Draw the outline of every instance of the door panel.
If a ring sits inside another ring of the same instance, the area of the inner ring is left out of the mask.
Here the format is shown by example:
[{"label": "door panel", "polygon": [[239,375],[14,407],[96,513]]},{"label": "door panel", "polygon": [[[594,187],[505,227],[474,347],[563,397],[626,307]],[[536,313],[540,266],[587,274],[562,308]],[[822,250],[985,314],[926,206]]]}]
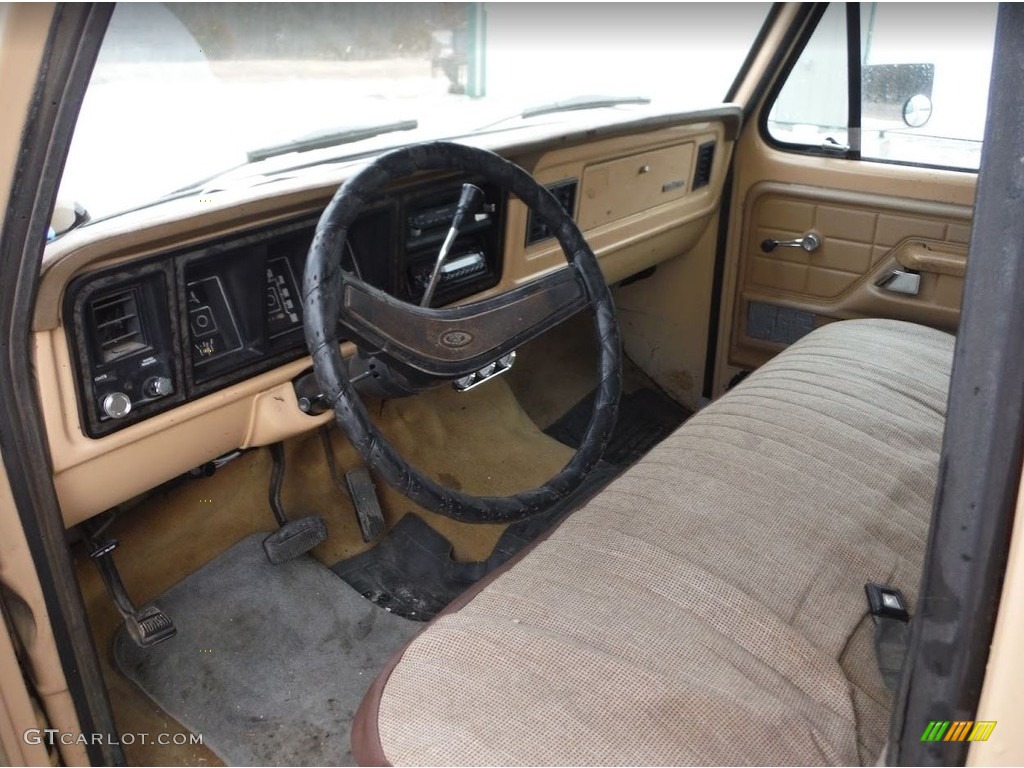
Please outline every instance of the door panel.
[{"label": "door panel", "polygon": [[[745,203],[729,358],[733,365],[750,369],[759,365],[812,328],[833,320],[861,317],[889,317],[917,322],[952,331],[957,326],[970,231],[971,211],[969,207],[779,181],[759,181],[750,186]],[[916,296],[899,293],[878,285],[894,270],[918,272],[920,284]],[[820,245],[810,252],[799,247],[764,248],[765,240],[791,240],[811,233],[819,237]],[[862,164],[867,173],[878,164]]]},{"label": "door panel", "polygon": [[[931,34],[909,49],[906,41],[920,29],[920,16],[900,4],[858,4],[816,4],[789,30],[794,33],[776,68],[756,71],[736,93],[746,95],[744,129],[736,145],[725,252],[712,396],[720,395],[739,370],[755,368],[814,327],[836,320],[869,317],[902,319],[953,332],[957,329],[967,258],[995,32],[995,6],[936,6]],[[763,248],[766,239],[793,240],[810,233],[820,238],[820,245],[808,251],[795,247]]]}]

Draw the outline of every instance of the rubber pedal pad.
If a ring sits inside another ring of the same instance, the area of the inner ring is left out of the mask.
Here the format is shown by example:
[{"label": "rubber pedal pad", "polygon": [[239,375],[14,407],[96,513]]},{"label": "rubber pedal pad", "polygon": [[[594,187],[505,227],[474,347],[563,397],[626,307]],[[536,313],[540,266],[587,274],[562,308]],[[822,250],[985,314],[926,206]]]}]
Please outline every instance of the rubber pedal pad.
[{"label": "rubber pedal pad", "polygon": [[125,616],[125,623],[130,638],[140,647],[150,647],[170,638],[176,634],[176,628],[170,618],[161,610],[154,605],[150,605],[143,608],[134,616]]},{"label": "rubber pedal pad", "polygon": [[276,565],[295,558],[307,552],[327,539],[327,527],[323,518],[317,515],[312,515],[294,520],[289,522],[276,531],[268,535],[263,541],[263,547],[269,561]]},{"label": "rubber pedal pad", "polygon": [[364,465],[348,471],[345,476],[350,496],[354,506],[362,537],[365,542],[369,542],[383,534],[386,527],[379,501],[373,482],[368,470]]}]

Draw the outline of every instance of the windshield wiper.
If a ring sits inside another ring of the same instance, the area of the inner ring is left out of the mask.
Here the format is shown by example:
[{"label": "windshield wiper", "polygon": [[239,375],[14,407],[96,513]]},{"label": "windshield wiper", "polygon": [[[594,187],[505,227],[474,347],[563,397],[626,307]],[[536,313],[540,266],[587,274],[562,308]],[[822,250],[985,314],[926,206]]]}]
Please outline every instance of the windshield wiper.
[{"label": "windshield wiper", "polygon": [[338,130],[331,130],[312,134],[280,144],[248,151],[246,155],[249,163],[251,163],[291,153],[302,152],[353,143],[384,134],[415,129],[419,126],[417,120],[404,120],[390,123],[351,127]]},{"label": "windshield wiper", "polygon": [[519,113],[504,117],[475,129],[474,134],[490,129],[514,119],[527,119],[535,117],[571,111],[608,108],[623,105],[637,104],[641,105],[650,104],[652,99],[641,96],[618,96],[580,95],[563,100],[526,108]]},{"label": "windshield wiper", "polygon": [[583,95],[524,109],[520,115],[523,119],[569,111],[603,108],[631,104],[651,104],[651,98],[639,96],[608,96]]}]

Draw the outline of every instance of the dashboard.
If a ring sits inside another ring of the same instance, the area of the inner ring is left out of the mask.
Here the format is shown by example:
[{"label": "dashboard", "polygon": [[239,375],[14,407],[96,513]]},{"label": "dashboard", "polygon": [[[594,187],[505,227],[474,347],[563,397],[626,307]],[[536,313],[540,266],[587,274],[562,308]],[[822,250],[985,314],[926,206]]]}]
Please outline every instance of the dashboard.
[{"label": "dashboard", "polygon": [[[301,293],[302,275],[317,219],[306,217],[150,258],[129,266],[97,271],[76,279],[67,290],[65,316],[74,319],[71,334],[83,429],[89,437],[100,437],[305,355]],[[464,179],[448,179],[401,191],[370,207],[349,231],[341,266],[370,284],[404,300],[417,303],[422,296],[439,247],[447,233]],[[504,192],[475,179],[485,192],[484,208],[460,233],[445,264],[433,304],[447,304],[495,286],[501,278],[502,227],[505,208]]]},{"label": "dashboard", "polygon": [[[364,157],[329,165],[310,166],[195,198],[176,199],[76,228],[46,247],[33,319],[33,363],[59,502],[69,526],[233,452],[286,440],[330,422],[333,414],[304,408],[312,367],[304,342],[301,287],[306,255],[320,214],[340,184],[368,162]],[[574,216],[610,284],[658,272],[646,285],[668,280],[697,303],[691,313],[707,316],[714,260],[713,222],[742,113],[736,106],[723,107],[567,132],[557,125],[540,125],[473,139],[522,166]],[[349,232],[343,267],[399,299],[418,303],[465,181],[484,188],[486,205],[454,244],[432,305],[473,302],[504,293],[567,266],[561,247],[521,201],[466,174],[420,174],[392,187],[367,205]],[[625,345],[650,322],[640,306],[621,315]],[[343,341],[342,354],[352,355],[355,345]]]}]

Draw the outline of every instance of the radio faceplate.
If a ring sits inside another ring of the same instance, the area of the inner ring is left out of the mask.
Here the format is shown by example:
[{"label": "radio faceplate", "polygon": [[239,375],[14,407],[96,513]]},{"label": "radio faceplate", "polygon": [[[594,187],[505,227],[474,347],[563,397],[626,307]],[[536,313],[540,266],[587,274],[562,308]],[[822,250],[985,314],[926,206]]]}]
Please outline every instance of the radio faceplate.
[{"label": "radio faceplate", "polygon": [[[438,291],[488,274],[488,267],[485,255],[480,251],[471,251],[460,255],[450,256],[441,269]],[[410,281],[414,297],[421,298],[429,280],[433,265],[433,260],[422,260],[412,264],[409,269]]]}]

